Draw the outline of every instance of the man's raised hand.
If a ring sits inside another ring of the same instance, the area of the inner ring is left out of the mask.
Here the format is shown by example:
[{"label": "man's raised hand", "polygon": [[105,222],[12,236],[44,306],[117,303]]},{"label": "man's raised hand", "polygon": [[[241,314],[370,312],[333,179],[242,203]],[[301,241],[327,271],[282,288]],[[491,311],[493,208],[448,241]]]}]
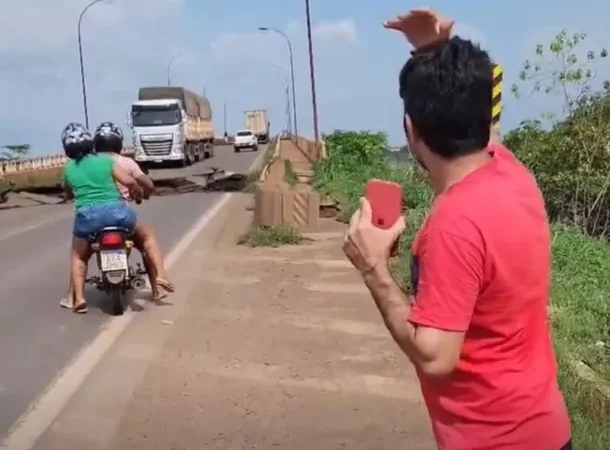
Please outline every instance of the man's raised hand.
[{"label": "man's raised hand", "polygon": [[404,15],[399,15],[394,19],[385,22],[383,27],[401,32],[406,38],[415,50],[431,45],[437,42],[449,40],[455,21],[441,18],[438,14],[429,9],[415,9]]}]

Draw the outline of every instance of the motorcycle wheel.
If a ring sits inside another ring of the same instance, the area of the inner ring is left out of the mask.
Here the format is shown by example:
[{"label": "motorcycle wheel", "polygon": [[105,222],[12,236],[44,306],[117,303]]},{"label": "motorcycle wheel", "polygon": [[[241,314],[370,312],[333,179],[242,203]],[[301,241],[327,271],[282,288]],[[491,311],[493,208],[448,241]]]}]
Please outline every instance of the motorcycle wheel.
[{"label": "motorcycle wheel", "polygon": [[121,288],[117,286],[117,287],[111,290],[112,312],[113,316],[119,316],[124,314],[124,306],[123,302],[124,296],[124,292]]}]

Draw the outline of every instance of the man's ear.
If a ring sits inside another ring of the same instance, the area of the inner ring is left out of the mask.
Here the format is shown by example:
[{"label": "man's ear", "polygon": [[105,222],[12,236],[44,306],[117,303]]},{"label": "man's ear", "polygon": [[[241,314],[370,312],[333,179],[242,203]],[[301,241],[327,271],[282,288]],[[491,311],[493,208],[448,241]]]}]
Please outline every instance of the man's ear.
[{"label": "man's ear", "polygon": [[404,128],[408,139],[411,140],[418,137],[418,134],[409,116],[406,114],[404,117]]}]

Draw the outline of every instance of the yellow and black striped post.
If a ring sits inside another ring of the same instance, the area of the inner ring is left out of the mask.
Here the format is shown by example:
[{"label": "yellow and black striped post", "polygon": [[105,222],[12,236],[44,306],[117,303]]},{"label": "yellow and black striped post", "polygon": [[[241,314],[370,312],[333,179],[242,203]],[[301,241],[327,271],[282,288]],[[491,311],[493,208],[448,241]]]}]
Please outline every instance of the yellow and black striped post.
[{"label": "yellow and black striped post", "polygon": [[503,71],[502,67],[498,65],[494,65],[493,72],[492,104],[492,126],[495,130],[499,132],[500,125],[500,121],[502,110],[502,101],[503,79]]}]

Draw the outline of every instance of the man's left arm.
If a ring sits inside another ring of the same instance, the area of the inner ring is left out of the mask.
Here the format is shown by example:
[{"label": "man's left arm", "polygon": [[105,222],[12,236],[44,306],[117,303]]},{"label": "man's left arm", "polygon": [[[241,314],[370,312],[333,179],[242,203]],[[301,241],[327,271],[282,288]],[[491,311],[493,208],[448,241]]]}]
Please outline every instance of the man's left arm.
[{"label": "man's left arm", "polygon": [[394,339],[418,370],[432,378],[441,378],[451,374],[459,362],[465,334],[469,326],[482,281],[483,265],[483,255],[478,244],[465,239],[456,233],[440,230],[428,230],[422,235],[418,248],[419,276],[417,290],[412,307],[393,279],[387,265],[380,265],[363,277],[382,315],[386,325]]}]

